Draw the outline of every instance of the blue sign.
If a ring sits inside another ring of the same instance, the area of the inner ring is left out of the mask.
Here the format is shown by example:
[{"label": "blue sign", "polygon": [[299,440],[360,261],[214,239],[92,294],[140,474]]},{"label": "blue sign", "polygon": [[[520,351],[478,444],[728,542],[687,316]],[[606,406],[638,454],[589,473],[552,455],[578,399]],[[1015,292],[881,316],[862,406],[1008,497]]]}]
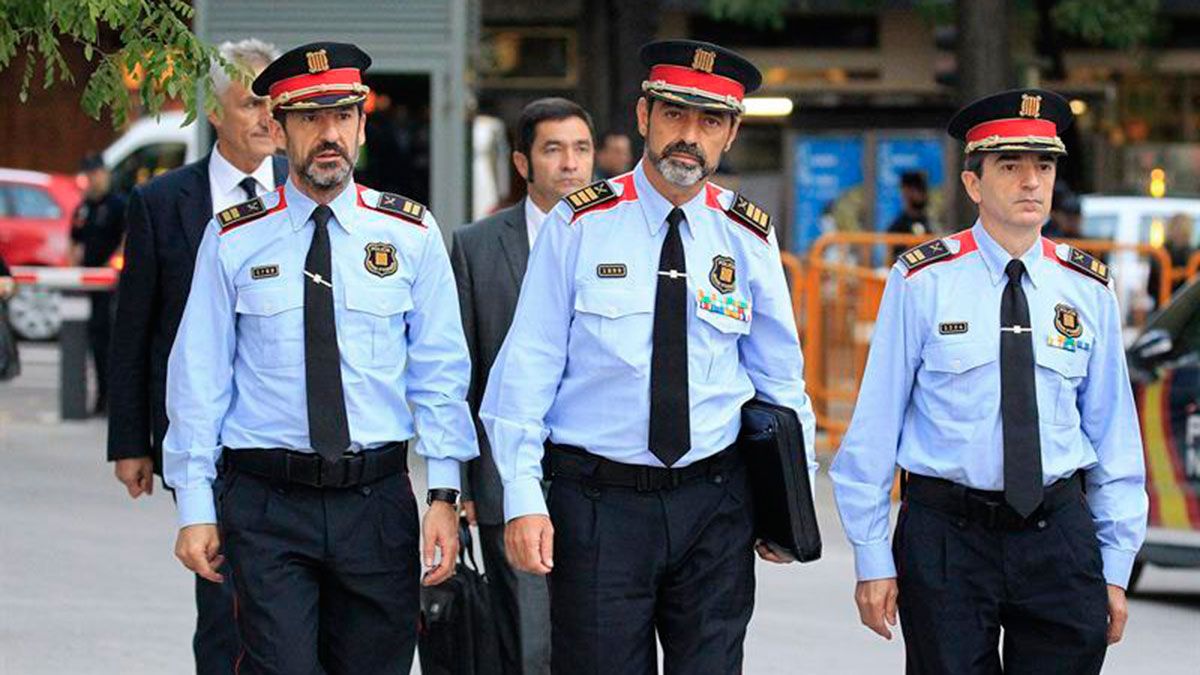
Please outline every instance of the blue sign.
[{"label": "blue sign", "polygon": [[929,138],[880,138],[876,143],[875,226],[877,231],[886,231],[891,223],[904,210],[900,189],[901,174],[910,171],[924,172],[931,194],[944,184],[944,148],[941,140]]},{"label": "blue sign", "polygon": [[864,180],[863,171],[864,144],[860,137],[797,138],[794,148],[794,194],[795,212],[792,230],[792,252],[806,251],[824,231],[833,228],[833,214],[837,201],[849,191],[862,185]]}]

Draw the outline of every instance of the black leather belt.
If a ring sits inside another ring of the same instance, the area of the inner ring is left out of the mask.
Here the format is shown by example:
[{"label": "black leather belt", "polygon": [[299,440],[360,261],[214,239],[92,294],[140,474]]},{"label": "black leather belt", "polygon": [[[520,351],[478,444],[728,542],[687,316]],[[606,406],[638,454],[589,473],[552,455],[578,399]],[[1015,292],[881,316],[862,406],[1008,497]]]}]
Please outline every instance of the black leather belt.
[{"label": "black leather belt", "polygon": [[394,474],[407,472],[407,442],[393,442],[377,448],[354,453],[346,453],[336,463],[325,462],[319,455],[280,449],[224,449],[222,460],[229,468],[278,482],[297,484],[320,488],[350,488],[371,483]]},{"label": "black leather belt", "polygon": [[670,489],[691,481],[721,474],[728,470],[738,458],[734,445],[712,456],[680,468],[669,468],[619,463],[588,452],[578,447],[547,442],[545,447],[551,479],[565,478],[602,486],[631,488],[641,492],[648,492]]},{"label": "black leather belt", "polygon": [[989,491],[974,489],[943,479],[909,474],[905,488],[905,499],[938,511],[955,518],[979,524],[988,529],[1009,530],[1019,530],[1033,527],[1044,519],[1046,515],[1071,502],[1082,499],[1082,474],[1074,474],[1045,487],[1042,505],[1027,518],[1023,518],[1005,502],[1003,491]]}]

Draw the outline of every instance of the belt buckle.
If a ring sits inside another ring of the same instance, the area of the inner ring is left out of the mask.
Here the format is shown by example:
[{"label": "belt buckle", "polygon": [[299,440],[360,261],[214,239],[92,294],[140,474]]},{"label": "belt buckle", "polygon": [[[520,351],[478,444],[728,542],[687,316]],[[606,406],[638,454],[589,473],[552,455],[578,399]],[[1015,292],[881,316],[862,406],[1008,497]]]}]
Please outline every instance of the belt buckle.
[{"label": "belt buckle", "polygon": [[346,464],[343,479],[344,486],[348,487],[361,483],[365,469],[366,457],[360,452],[349,458],[344,458],[340,463]]},{"label": "belt buckle", "polygon": [[638,468],[636,480],[636,490],[639,492],[652,492],[650,475],[651,477],[650,467],[646,466],[639,466]]},{"label": "belt buckle", "polygon": [[975,514],[981,524],[987,529],[996,529],[1000,521],[1001,511],[1002,504],[980,497],[967,494],[966,497],[968,516]]}]

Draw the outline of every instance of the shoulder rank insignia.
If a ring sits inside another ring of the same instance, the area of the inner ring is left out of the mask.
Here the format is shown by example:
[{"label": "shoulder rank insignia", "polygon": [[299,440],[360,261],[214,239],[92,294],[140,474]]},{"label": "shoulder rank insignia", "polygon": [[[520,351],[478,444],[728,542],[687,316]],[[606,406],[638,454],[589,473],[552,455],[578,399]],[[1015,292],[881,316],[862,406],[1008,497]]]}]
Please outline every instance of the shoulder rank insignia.
[{"label": "shoulder rank insignia", "polygon": [[1056,247],[1056,256],[1068,266],[1101,283],[1108,285],[1110,278],[1110,272],[1108,266],[1100,260],[1081,250],[1065,244],[1061,244]]},{"label": "shoulder rank insignia", "polygon": [[951,257],[953,253],[945,240],[937,239],[910,249],[902,254],[899,259],[905,266],[909,274],[935,262]]},{"label": "shoulder rank insignia", "polygon": [[376,209],[422,226],[423,220],[427,208],[422,204],[406,197],[392,193],[380,192]]},{"label": "shoulder rank insignia", "polygon": [[734,196],[732,204],[726,212],[736,221],[745,226],[756,235],[764,240],[768,237],[770,230],[771,216],[762,209],[739,193]]},{"label": "shoulder rank insignia", "polygon": [[574,214],[578,214],[599,204],[606,203],[618,196],[606,180],[602,180],[570,193],[564,197]]},{"label": "shoulder rank insignia", "polygon": [[221,228],[221,234],[266,215],[267,211],[261,198],[256,198],[228,208],[218,213],[216,218]]}]

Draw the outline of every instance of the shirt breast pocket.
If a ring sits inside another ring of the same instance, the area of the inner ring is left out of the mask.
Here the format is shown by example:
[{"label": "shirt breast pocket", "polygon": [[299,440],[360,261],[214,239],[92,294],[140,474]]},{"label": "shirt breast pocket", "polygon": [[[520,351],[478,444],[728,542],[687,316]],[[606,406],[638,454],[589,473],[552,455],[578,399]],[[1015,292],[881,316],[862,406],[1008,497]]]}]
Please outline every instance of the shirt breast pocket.
[{"label": "shirt breast pocket", "polygon": [[1087,372],[1088,356],[1087,352],[1072,352],[1047,347],[1043,347],[1034,355],[1037,366],[1037,377],[1036,381],[1040,422],[1061,426],[1079,426],[1081,422],[1076,399],[1078,390]]},{"label": "shirt breast pocket", "polygon": [[413,309],[413,304],[410,289],[405,287],[347,288],[345,302],[347,313],[344,329],[339,325],[339,342],[343,345],[346,359],[354,365],[373,367],[401,366],[406,335],[405,313]]},{"label": "shirt breast pocket", "polygon": [[[715,330],[710,330],[702,326],[698,330],[703,331],[702,344],[708,349],[702,350],[690,350],[694,364],[704,368],[705,379],[710,382],[727,382],[737,375],[739,362],[738,339],[750,332],[750,321],[715,312],[697,303],[696,315],[700,322]],[[696,363],[697,358],[703,359],[701,363]]]},{"label": "shirt breast pocket", "polygon": [[243,338],[238,346],[246,351],[246,357],[250,363],[267,368],[288,367],[299,365],[304,361],[303,287],[299,285],[283,285],[249,288],[238,292],[235,310],[238,315],[238,329]]},{"label": "shirt breast pocket", "polygon": [[995,363],[998,359],[997,345],[980,341],[956,341],[952,342],[936,342],[926,346],[922,354],[923,374],[920,384],[931,417],[948,420],[978,420],[996,412],[999,396],[999,381],[996,375]]},{"label": "shirt breast pocket", "polygon": [[582,287],[577,289],[574,306],[575,314],[572,330],[572,339],[578,343],[574,346],[588,355],[613,357],[622,364],[641,370],[649,368],[654,304],[654,290],[649,288],[606,288]]}]

